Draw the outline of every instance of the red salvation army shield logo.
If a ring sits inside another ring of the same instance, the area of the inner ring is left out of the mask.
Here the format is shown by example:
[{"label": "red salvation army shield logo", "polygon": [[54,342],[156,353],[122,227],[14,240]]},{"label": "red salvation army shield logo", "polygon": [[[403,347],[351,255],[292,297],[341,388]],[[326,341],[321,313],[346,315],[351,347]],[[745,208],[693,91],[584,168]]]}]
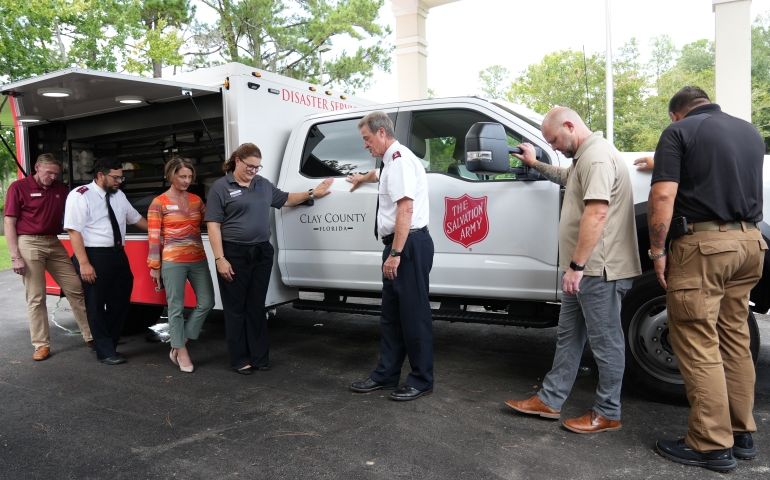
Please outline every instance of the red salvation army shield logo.
[{"label": "red salvation army shield logo", "polygon": [[476,198],[465,194],[458,198],[445,197],[445,212],[443,226],[445,234],[451,241],[461,244],[466,248],[485,239],[489,232],[489,223],[487,213],[487,196]]}]

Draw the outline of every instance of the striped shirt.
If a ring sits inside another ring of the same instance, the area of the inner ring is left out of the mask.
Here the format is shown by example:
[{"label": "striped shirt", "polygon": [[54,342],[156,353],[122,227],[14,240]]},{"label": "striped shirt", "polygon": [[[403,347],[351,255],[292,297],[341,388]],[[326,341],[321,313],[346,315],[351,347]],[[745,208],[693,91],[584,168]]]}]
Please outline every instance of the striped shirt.
[{"label": "striped shirt", "polygon": [[201,236],[201,226],[205,212],[205,207],[200,197],[187,191],[188,206],[184,206],[179,204],[164,193],[155,198],[150,205],[147,213],[149,250],[147,262],[150,269],[160,269],[161,261],[166,262],[191,263],[202,261],[206,258]]}]

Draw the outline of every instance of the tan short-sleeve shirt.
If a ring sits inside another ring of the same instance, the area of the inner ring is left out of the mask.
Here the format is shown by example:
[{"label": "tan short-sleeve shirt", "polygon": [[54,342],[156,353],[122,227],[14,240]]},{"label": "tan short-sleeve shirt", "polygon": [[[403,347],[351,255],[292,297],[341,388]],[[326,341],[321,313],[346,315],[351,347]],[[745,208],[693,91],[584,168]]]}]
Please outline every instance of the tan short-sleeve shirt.
[{"label": "tan short-sleeve shirt", "polygon": [[608,281],[635,277],[641,274],[641,268],[638,251],[632,190],[628,169],[615,148],[603,138],[601,132],[594,132],[578,149],[570,166],[561,215],[559,233],[559,267],[566,272],[568,268],[577,243],[581,218],[585,208],[585,202],[591,200],[600,200],[608,202],[609,209],[605,226],[601,236],[586,264],[584,276],[605,276]]}]

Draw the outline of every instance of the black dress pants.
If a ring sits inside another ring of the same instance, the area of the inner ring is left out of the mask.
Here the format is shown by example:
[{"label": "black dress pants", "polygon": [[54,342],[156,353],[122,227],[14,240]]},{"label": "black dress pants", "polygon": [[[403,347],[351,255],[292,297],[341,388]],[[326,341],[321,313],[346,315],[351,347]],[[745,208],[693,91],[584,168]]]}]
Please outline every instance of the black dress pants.
[{"label": "black dress pants", "polygon": [[[432,267],[434,248],[432,239],[427,231],[410,232],[403,250],[396,277],[393,281],[383,277],[380,353],[378,365],[370,376],[375,381],[382,383],[398,383],[405,355],[409,358],[411,371],[406,380],[405,384],[421,390],[433,388],[433,339],[431,307],[429,301],[429,274]],[[390,253],[391,247],[386,245],[382,257],[384,262]]]},{"label": "black dress pants", "polygon": [[225,322],[226,336],[231,366],[236,369],[249,365],[256,368],[269,365],[269,342],[267,318],[265,312],[265,303],[273,261],[274,249],[268,241],[253,245],[247,245],[223,242],[224,255],[235,273],[232,282],[227,282],[220,275],[218,279]]},{"label": "black dress pants", "polygon": [[[93,284],[82,282],[84,291],[86,310],[88,321],[92,334],[98,359],[116,356],[116,348],[130,308],[130,299],[133,286],[133,277],[127,257],[122,247],[86,247],[86,252],[96,274],[96,280]],[[76,257],[72,255],[72,261],[79,276],[80,266]]]}]

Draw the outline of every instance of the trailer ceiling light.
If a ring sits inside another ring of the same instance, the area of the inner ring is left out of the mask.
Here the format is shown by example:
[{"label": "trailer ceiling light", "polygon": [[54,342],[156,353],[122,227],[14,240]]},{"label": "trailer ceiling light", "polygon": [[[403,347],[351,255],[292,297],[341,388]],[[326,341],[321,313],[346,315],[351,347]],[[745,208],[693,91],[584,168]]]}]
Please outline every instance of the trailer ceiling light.
[{"label": "trailer ceiling light", "polygon": [[121,96],[114,97],[116,101],[123,104],[137,104],[144,103],[145,99],[141,96],[129,95],[125,95]]},{"label": "trailer ceiling light", "polygon": [[53,87],[47,88],[41,88],[37,90],[38,94],[42,96],[53,98],[61,98],[68,97],[72,94],[71,90],[65,88]]},{"label": "trailer ceiling light", "polygon": [[43,120],[42,117],[34,115],[22,115],[17,117],[17,121],[21,123],[35,123],[39,122]]}]

